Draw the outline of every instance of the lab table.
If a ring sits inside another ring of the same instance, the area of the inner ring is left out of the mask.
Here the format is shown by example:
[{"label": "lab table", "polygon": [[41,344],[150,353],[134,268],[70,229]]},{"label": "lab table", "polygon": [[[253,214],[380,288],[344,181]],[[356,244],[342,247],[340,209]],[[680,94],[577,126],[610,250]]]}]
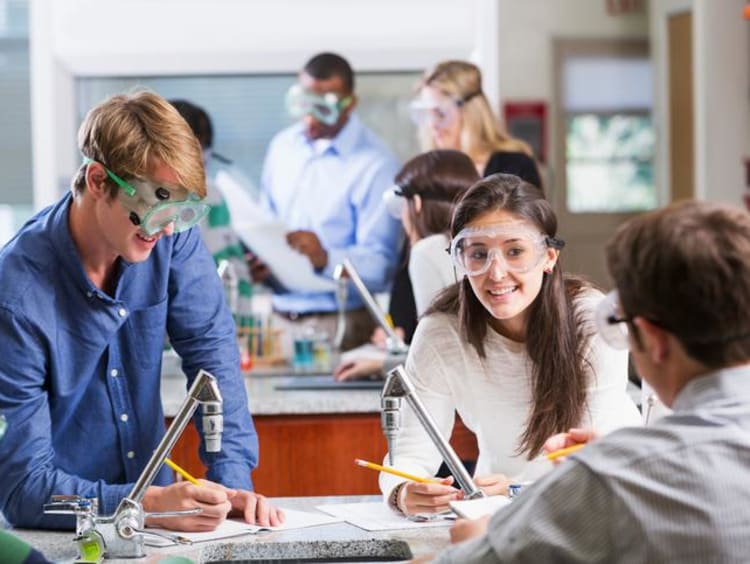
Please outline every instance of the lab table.
[{"label": "lab table", "polygon": [[[355,457],[380,463],[383,459],[387,449],[380,422],[380,389],[352,389],[280,390],[294,375],[290,369],[281,368],[272,371],[247,373],[243,375],[249,403],[260,444],[259,463],[252,476],[255,489],[268,496],[308,496],[378,494],[377,473],[354,465]],[[175,363],[165,362],[162,380],[162,401],[167,422],[175,415],[186,393],[186,380]],[[197,455],[199,436],[191,422],[172,451],[172,459],[195,476],[204,477],[205,469]],[[477,451],[475,436],[458,421],[450,441],[463,460],[475,460]]]},{"label": "lab table", "polygon": [[[338,562],[389,561],[399,562],[438,551],[449,543],[449,530],[447,526],[425,528],[369,532],[347,523],[342,522],[294,530],[267,532],[189,545],[158,548],[146,547],[146,558],[138,560],[126,559],[105,561],[115,564],[139,562],[153,564],[171,556],[183,556],[196,563],[213,562],[257,562],[270,561],[282,563],[286,560],[296,562],[314,561],[319,562],[333,561]],[[12,532],[39,550],[51,561],[71,561],[77,554],[72,532],[28,530],[17,529]],[[369,502],[381,499],[374,496],[336,496],[331,497],[276,498],[272,501],[281,507],[315,512],[318,505],[336,503]]]}]

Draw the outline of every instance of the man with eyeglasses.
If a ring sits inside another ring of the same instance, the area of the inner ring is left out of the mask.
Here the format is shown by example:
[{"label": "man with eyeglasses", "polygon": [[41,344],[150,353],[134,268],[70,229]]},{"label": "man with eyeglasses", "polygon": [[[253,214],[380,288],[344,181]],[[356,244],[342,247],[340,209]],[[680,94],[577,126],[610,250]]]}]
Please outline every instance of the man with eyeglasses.
[{"label": "man with eyeglasses", "polygon": [[639,216],[621,227],[607,247],[608,267],[617,289],[601,305],[597,320],[601,334],[614,347],[629,347],[638,372],[674,412],[648,427],[624,428],[594,442],[595,432],[577,428],[550,438],[544,448],[550,452],[580,443],[592,443],[568,457],[555,470],[527,488],[489,520],[458,522],[452,530],[453,545],[433,560],[440,563],[562,562],[747,562],[750,547],[750,385],[750,215],[743,210],[708,203],[686,202]]},{"label": "man with eyeglasses", "polygon": [[69,517],[42,514],[42,507],[54,493],[98,498],[100,514],[112,514],[122,498],[129,494],[165,430],[160,394],[161,360],[165,334],[182,359],[182,367],[190,384],[201,368],[216,376],[223,399],[224,432],[220,453],[200,452],[209,479],[198,486],[187,482],[174,483],[170,470],[163,467],[142,500],[146,512],[201,508],[201,514],[157,520],[159,526],[181,530],[213,530],[231,513],[253,522],[278,524],[280,516],[264,497],[253,493],[250,473],[257,463],[257,437],[248,409],[234,326],[213,262],[195,226],[207,212],[205,177],[200,146],[186,122],[166,100],[147,90],[111,97],[89,111],[77,136],[82,160],[68,194],[32,218],[0,252],[0,410],[8,419],[8,429],[0,447],[0,508],[11,525],[38,528],[69,528],[74,524]]},{"label": "man with eyeglasses", "polygon": [[[393,155],[359,119],[354,112],[357,105],[353,71],[345,59],[333,53],[322,53],[310,58],[286,96],[287,111],[298,121],[275,136],[270,145],[264,165],[261,188],[262,200],[273,216],[283,221],[290,230],[286,237],[290,246],[306,256],[317,273],[331,280],[335,269],[346,257],[350,260],[370,292],[387,291],[394,271],[400,243],[400,225],[387,212],[382,202],[383,193],[392,185],[399,166]],[[291,291],[281,288],[272,297],[277,326],[293,330],[299,323],[314,324],[332,336],[336,328],[337,299],[334,291]],[[352,348],[369,340],[374,323],[356,292],[349,292],[346,305],[347,315],[343,349]],[[265,280],[271,272],[257,260],[252,269],[255,281]]]}]

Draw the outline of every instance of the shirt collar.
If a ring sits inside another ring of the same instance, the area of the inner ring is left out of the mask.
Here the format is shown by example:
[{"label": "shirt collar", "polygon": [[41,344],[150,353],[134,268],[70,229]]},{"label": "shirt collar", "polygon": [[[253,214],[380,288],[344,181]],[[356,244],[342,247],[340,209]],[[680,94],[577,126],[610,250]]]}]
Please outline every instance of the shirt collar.
[{"label": "shirt collar", "polygon": [[[71,235],[69,224],[69,214],[73,199],[72,194],[69,192],[55,205],[50,215],[50,229],[53,245],[61,262],[80,290],[90,296],[95,294],[106,299],[111,299],[107,295],[99,290],[91,281],[86,274],[82,265],[79,254]],[[123,269],[130,265],[121,260],[120,269]]]},{"label": "shirt collar", "polygon": [[[336,136],[330,140],[330,145],[327,150],[344,157],[348,156],[356,147],[363,127],[361,122],[356,114],[352,113],[343,127]],[[304,136],[303,128],[302,124],[298,124],[298,134],[305,144],[316,154],[313,143]]]},{"label": "shirt collar", "polygon": [[729,398],[737,401],[750,403],[750,363],[740,366],[721,369],[693,379],[686,384],[676,397],[672,407],[676,411],[683,411],[698,407],[705,406],[715,400]]}]

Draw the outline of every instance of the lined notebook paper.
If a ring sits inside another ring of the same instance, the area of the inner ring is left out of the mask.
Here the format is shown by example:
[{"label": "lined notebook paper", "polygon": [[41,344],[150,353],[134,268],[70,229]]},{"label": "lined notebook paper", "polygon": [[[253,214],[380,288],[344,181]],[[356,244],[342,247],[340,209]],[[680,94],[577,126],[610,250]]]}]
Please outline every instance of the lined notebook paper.
[{"label": "lined notebook paper", "polygon": [[500,509],[508,505],[512,502],[508,497],[496,495],[487,497],[469,500],[460,500],[448,502],[450,506],[456,514],[463,518],[472,519],[477,519],[487,515],[491,515]]},{"label": "lined notebook paper", "polygon": [[152,546],[168,546],[176,544],[190,544],[211,541],[264,532],[304,528],[341,522],[343,519],[322,513],[305,512],[291,509],[281,508],[285,516],[285,521],[282,525],[275,527],[261,527],[249,524],[239,520],[228,519],[214,531],[206,532],[179,532],[158,528],[147,527],[146,531],[155,533],[161,536],[145,535],[146,544]]},{"label": "lined notebook paper", "polygon": [[395,513],[382,502],[366,502],[362,503],[330,504],[317,506],[319,510],[339,518],[349,523],[368,531],[408,529],[443,526],[449,526],[454,520],[444,517],[439,517],[426,521],[413,521],[402,515]]}]

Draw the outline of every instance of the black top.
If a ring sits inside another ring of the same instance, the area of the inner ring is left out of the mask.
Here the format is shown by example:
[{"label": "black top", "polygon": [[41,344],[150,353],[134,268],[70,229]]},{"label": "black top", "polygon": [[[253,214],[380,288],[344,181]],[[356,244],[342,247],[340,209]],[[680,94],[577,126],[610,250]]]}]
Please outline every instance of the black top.
[{"label": "black top", "polygon": [[417,312],[413,289],[408,270],[408,244],[405,244],[400,256],[397,270],[394,277],[388,310],[393,322],[396,327],[401,327],[404,331],[404,340],[406,344],[410,343],[417,324]]},{"label": "black top", "polygon": [[484,171],[484,177],[488,176],[492,174],[499,173],[511,174],[519,177],[525,181],[538,187],[543,188],[538,168],[534,159],[524,153],[518,152],[503,152],[494,152],[488,161]]}]

